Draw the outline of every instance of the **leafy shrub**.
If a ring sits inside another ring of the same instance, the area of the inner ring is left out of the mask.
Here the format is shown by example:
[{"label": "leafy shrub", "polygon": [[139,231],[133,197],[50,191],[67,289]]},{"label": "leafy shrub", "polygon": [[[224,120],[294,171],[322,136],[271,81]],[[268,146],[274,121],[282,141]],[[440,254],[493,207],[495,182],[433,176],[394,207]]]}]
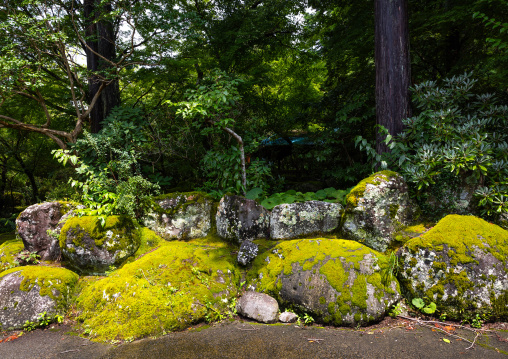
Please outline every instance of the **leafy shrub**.
[{"label": "leafy shrub", "polygon": [[[476,195],[481,214],[488,217],[504,212],[508,212],[508,130],[508,106],[499,105],[494,94],[474,94],[473,89],[476,80],[472,79],[470,73],[444,80],[440,87],[432,80],[413,87],[413,101],[420,113],[416,116],[403,120],[405,127],[403,132],[394,139],[388,134],[385,140],[392,152],[378,155],[364,138],[358,137],[355,143],[369,152],[374,161],[384,168],[389,167],[400,172],[408,183],[412,184],[416,197],[424,201],[429,198],[431,192],[441,188],[454,188],[446,182],[455,180],[455,188],[468,185],[476,189]],[[438,197],[436,201],[443,201],[443,197]]]}]

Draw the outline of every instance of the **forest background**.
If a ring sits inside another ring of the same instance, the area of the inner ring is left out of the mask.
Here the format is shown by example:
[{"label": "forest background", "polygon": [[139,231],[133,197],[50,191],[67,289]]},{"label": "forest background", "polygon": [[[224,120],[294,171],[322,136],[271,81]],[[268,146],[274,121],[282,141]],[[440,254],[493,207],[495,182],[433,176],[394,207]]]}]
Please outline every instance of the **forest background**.
[{"label": "forest background", "polygon": [[254,190],[257,198],[288,190],[311,192],[326,188],[348,189],[375,169],[388,168],[401,172],[411,186],[412,194],[422,202],[443,183],[474,183],[480,215],[493,218],[508,211],[508,149],[506,129],[508,112],[508,1],[504,0],[479,0],[399,1],[407,6],[410,52],[411,117],[404,121],[404,132],[381,137],[390,152],[375,151],[376,133],[385,134],[376,124],[375,22],[379,20],[373,1],[358,1],[122,0],[1,0],[0,9],[0,209],[2,230],[13,230],[15,216],[27,205],[43,201],[68,198],[87,204],[90,214],[126,213],[141,217],[146,197],[162,192],[203,190],[219,198],[227,191],[242,194]]}]

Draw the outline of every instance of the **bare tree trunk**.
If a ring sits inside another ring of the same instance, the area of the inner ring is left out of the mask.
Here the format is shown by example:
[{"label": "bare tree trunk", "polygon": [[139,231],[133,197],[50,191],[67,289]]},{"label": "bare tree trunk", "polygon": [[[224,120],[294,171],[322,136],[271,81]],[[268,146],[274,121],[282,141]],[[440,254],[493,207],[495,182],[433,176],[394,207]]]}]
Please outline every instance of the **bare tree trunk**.
[{"label": "bare tree trunk", "polygon": [[100,0],[85,0],[84,7],[86,42],[89,48],[86,49],[87,59],[87,68],[90,73],[88,84],[88,99],[89,103],[99,90],[101,83],[106,82],[106,86],[102,91],[95,105],[90,113],[91,127],[91,133],[98,133],[102,127],[101,123],[109,114],[114,107],[120,105],[119,88],[119,84],[117,79],[107,79],[110,66],[101,56],[109,60],[114,61],[116,56],[114,31],[112,22],[100,18],[100,14],[111,12],[112,10],[111,3],[106,3],[100,7]]},{"label": "bare tree trunk", "polygon": [[[375,55],[376,77],[376,123],[387,128],[392,136],[399,134],[403,129],[402,119],[411,115],[409,91],[410,76],[409,37],[407,0],[375,0]],[[378,153],[389,152],[388,148],[383,141],[385,137],[378,133],[376,141],[376,148]]]}]

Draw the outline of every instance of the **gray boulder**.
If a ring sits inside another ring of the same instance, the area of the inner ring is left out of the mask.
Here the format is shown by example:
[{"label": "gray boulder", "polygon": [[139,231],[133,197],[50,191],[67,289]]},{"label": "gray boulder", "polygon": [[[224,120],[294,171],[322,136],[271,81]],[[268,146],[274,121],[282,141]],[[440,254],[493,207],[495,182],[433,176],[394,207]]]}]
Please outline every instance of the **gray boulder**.
[{"label": "gray boulder", "polygon": [[144,219],[144,224],[155,232],[160,236],[168,240],[175,239],[190,239],[206,237],[211,229],[211,220],[213,203],[213,199],[205,193],[199,192],[189,192],[185,193],[175,193],[167,194],[154,198],[154,202],[152,209]]},{"label": "gray boulder", "polygon": [[62,228],[59,239],[65,266],[70,268],[81,274],[92,275],[103,274],[112,266],[117,267],[124,263],[127,258],[136,252],[140,244],[140,237],[141,233],[139,225],[129,217],[125,216],[110,216],[106,218],[105,226],[101,226],[98,217],[90,216],[70,218]]},{"label": "gray boulder", "polygon": [[257,245],[249,240],[245,240],[247,241],[243,241],[240,247],[237,258],[237,261],[244,266],[250,263],[257,255],[259,250]]},{"label": "gray boulder", "polygon": [[319,201],[308,201],[302,203],[282,204],[274,207],[271,213],[270,224],[270,235],[271,239],[289,239],[317,233],[326,233],[335,230],[339,225],[342,212],[342,206],[337,203],[331,203]]},{"label": "gray boulder", "polygon": [[217,234],[221,237],[235,242],[240,243],[246,240],[253,240],[257,238],[268,238],[270,234],[270,213],[263,207],[255,201],[240,196],[230,195],[225,195],[221,200],[218,207],[216,216],[217,230]]},{"label": "gray boulder", "polygon": [[238,313],[248,318],[265,323],[273,323],[277,321],[277,316],[279,308],[276,300],[268,295],[267,294],[259,293],[253,291],[249,291],[240,297],[237,303],[237,309]]},{"label": "gray boulder", "polygon": [[247,278],[248,289],[270,294],[281,304],[295,307],[309,314],[318,322],[340,325],[363,325],[381,320],[389,308],[400,299],[399,285],[396,279],[388,274],[389,263],[388,257],[356,242],[339,239],[302,239],[279,242],[271,251],[259,255],[255,260]]},{"label": "gray boulder", "polygon": [[64,268],[32,266],[14,268],[0,273],[0,329],[22,329],[25,322],[37,322],[40,314],[46,312],[47,316],[51,317],[57,314],[63,314],[65,309],[66,301],[78,281],[78,275]]},{"label": "gray boulder", "polygon": [[298,317],[295,313],[286,311],[282,313],[281,313],[279,317],[279,321],[285,323],[293,323],[297,321]]},{"label": "gray boulder", "polygon": [[28,207],[20,214],[16,220],[17,233],[23,241],[25,249],[29,252],[36,252],[41,258],[41,260],[59,260],[61,256],[58,238],[61,229],[69,213],[74,207],[71,203],[58,201],[54,202],[48,202],[32,205]]},{"label": "gray boulder", "polygon": [[342,229],[342,234],[345,238],[357,241],[369,247],[379,251],[386,251],[395,240],[394,234],[404,226],[409,225],[412,220],[416,205],[410,199],[407,186],[402,176],[394,172],[388,171],[380,171],[363,180],[351,190],[347,197],[347,202]]},{"label": "gray boulder", "polygon": [[398,252],[402,266],[399,275],[401,285],[411,298],[425,298],[436,303],[438,310],[452,319],[463,319],[466,314],[471,317],[485,314],[503,320],[508,319],[508,308],[506,304],[508,296],[508,265],[506,257],[508,253],[508,231],[474,216],[448,215],[428,232],[407,242]]}]

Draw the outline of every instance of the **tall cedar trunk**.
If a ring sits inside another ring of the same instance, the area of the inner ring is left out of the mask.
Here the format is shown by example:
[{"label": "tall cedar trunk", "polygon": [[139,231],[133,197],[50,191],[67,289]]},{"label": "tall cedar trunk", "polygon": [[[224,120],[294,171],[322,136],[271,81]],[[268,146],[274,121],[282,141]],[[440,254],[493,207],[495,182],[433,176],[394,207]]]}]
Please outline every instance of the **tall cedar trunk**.
[{"label": "tall cedar trunk", "polygon": [[[411,115],[409,91],[410,79],[410,66],[408,21],[407,0],[375,0],[375,55],[376,77],[376,123],[386,127],[392,136],[400,133],[403,128],[402,120]],[[385,136],[378,134],[377,139],[377,153],[390,151],[383,141]]]},{"label": "tall cedar trunk", "polygon": [[[98,54],[109,60],[114,60],[116,55],[114,33],[113,25],[111,21],[102,20],[96,21],[100,17],[100,13],[111,12],[112,8],[109,2],[100,7],[100,0],[84,0],[85,29],[87,46],[94,50],[86,49],[87,61],[87,68],[90,73],[88,84],[88,99],[89,103],[98,91],[102,81],[98,76],[94,76],[94,73],[100,73],[101,76],[107,76],[108,69],[112,66],[102,59]],[[111,79],[107,81],[107,85],[102,91],[98,100],[90,113],[91,129],[91,133],[98,133],[102,127],[101,121],[108,116],[112,109],[120,104],[119,87],[118,79]]]}]

